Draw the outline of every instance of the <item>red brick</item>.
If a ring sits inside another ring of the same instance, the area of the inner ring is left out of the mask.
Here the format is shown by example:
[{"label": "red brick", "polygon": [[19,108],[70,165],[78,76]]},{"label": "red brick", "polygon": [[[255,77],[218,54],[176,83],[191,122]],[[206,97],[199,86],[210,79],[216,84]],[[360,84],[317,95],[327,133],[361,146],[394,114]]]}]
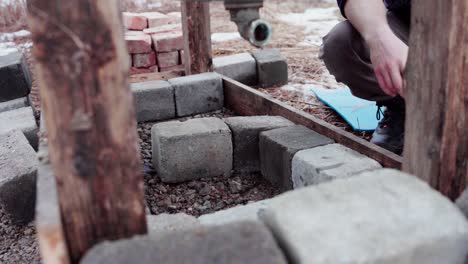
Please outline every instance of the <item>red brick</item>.
[{"label": "red brick", "polygon": [[123,21],[126,28],[132,30],[143,30],[143,29],[148,27],[148,20],[146,16],[140,14],[125,12],[123,14]]},{"label": "red brick", "polygon": [[176,71],[177,72],[185,72],[185,66],[183,65],[178,65],[169,67],[161,68],[160,67],[160,72]]},{"label": "red brick", "polygon": [[156,65],[156,54],[153,52],[149,52],[151,53],[135,54],[133,56],[133,66],[138,68],[145,67],[149,67],[155,65]]},{"label": "red brick", "polygon": [[164,52],[175,51],[183,49],[183,36],[182,32],[178,31],[174,31],[174,32],[163,33],[159,33],[151,35],[152,37],[155,49],[158,52]]},{"label": "red brick", "polygon": [[173,52],[169,52],[157,53],[157,57],[158,65],[160,68],[163,68],[175,66],[180,64],[179,61],[179,52],[177,51],[171,51]]},{"label": "red brick", "polygon": [[142,31],[146,34],[156,34],[163,33],[178,32],[182,32],[182,25],[180,24],[171,24],[167,25],[156,27],[145,29]]},{"label": "red brick", "polygon": [[174,24],[175,19],[176,20],[174,16],[170,16],[157,12],[148,12],[144,13],[141,13],[141,15],[144,15],[148,20],[148,28],[161,26],[169,24]]},{"label": "red brick", "polygon": [[127,45],[129,53],[134,54],[146,53],[150,53],[152,51],[151,44],[152,44],[151,37],[145,34],[141,34],[143,35],[126,35],[125,38]]}]

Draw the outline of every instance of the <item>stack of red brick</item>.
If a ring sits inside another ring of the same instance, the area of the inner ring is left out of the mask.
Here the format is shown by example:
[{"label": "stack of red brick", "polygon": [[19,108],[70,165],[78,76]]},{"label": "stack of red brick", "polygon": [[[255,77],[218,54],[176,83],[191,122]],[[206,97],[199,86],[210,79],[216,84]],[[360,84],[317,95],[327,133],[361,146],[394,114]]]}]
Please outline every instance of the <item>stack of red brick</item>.
[{"label": "stack of red brick", "polygon": [[125,38],[131,58],[132,67],[130,73],[132,74],[156,72],[162,72],[183,69],[183,36],[181,22],[181,15],[177,12],[167,14],[163,14],[158,12],[149,12],[145,13],[123,13],[124,23],[126,30]]}]

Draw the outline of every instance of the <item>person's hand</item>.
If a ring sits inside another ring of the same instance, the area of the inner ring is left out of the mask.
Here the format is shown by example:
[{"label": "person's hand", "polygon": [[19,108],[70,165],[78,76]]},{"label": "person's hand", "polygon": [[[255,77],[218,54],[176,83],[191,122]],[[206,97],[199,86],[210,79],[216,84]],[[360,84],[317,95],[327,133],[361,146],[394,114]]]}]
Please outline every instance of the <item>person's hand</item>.
[{"label": "person's hand", "polygon": [[408,46],[403,42],[388,28],[388,29],[381,31],[367,41],[370,49],[371,60],[379,85],[385,93],[393,97],[399,94],[403,97],[404,79],[403,75],[407,60],[408,54]]}]

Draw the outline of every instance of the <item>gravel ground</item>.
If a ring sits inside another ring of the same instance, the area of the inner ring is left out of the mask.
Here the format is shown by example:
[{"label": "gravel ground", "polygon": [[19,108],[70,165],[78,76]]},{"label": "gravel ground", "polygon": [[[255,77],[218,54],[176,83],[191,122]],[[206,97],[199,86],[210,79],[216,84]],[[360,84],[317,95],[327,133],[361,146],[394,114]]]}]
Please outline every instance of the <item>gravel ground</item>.
[{"label": "gravel ground", "polygon": [[[196,216],[210,213],[239,205],[270,198],[279,194],[279,191],[266,181],[263,178],[260,174],[243,175],[234,175],[229,178],[221,177],[202,179],[176,184],[168,184],[162,183],[153,167],[151,159],[151,127],[156,123],[145,123],[138,126],[138,131],[140,138],[141,153],[144,163],[145,195],[147,204],[152,214],[171,213],[184,213]],[[213,117],[227,117],[233,115],[225,111],[195,116],[190,118]]]}]

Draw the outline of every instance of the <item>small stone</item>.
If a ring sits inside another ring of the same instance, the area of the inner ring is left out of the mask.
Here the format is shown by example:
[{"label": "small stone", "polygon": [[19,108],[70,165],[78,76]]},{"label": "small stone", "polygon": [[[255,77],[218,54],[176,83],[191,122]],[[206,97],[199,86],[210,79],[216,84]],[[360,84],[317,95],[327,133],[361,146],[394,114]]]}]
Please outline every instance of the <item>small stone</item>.
[{"label": "small stone", "polygon": [[211,193],[211,189],[210,186],[206,185],[206,186],[202,188],[199,192],[200,195],[205,196],[210,194]]},{"label": "small stone", "polygon": [[233,193],[239,193],[242,189],[242,184],[240,182],[234,181],[230,181],[229,184],[230,191]]}]

